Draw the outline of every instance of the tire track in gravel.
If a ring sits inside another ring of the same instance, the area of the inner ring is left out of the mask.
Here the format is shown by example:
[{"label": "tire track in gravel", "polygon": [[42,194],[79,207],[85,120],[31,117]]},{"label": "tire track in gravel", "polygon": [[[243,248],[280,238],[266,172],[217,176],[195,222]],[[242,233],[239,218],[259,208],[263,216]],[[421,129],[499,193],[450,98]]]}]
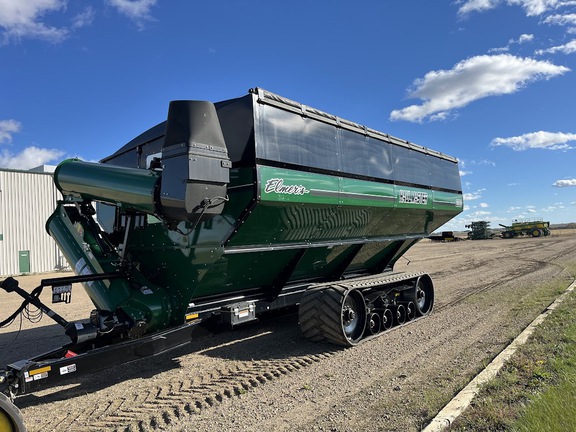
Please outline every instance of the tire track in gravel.
[{"label": "tire track in gravel", "polygon": [[146,394],[131,400],[127,398],[110,405],[101,413],[89,413],[87,422],[79,425],[78,416],[70,416],[66,425],[61,421],[53,430],[88,431],[112,430],[117,431],[149,431],[161,429],[182,418],[212,407],[217,404],[245,393],[251,389],[322,361],[333,354],[325,353],[282,360],[247,362],[196,377],[192,380],[185,380],[171,383],[150,389]]},{"label": "tire track in gravel", "polygon": [[[95,393],[78,395],[78,390],[69,399],[65,393],[55,397],[57,404],[64,405],[65,409],[56,408],[51,416],[35,424],[25,414],[30,432],[39,431],[143,431],[163,429],[175,421],[198,413],[230,399],[238,397],[261,385],[299,371],[332,356],[339,349],[333,346],[302,341],[297,327],[275,323],[269,324],[276,331],[263,331],[256,326],[243,331],[237,331],[238,339],[229,334],[222,335],[226,342],[218,344],[205,343],[207,348],[195,350],[188,349],[181,354],[184,361],[193,362],[189,357],[205,357],[210,365],[210,358],[231,358],[222,365],[207,369],[186,370],[184,366],[179,376],[171,376],[169,381],[161,379],[161,385],[147,384],[131,393],[128,389],[119,399],[103,399]],[[283,358],[276,357],[252,360],[235,360],[231,353],[237,349],[250,353],[255,352],[261,338],[282,338],[284,342],[297,348],[283,351],[288,355]],[[137,367],[147,360],[131,363]],[[311,346],[303,348],[303,343]]]}]

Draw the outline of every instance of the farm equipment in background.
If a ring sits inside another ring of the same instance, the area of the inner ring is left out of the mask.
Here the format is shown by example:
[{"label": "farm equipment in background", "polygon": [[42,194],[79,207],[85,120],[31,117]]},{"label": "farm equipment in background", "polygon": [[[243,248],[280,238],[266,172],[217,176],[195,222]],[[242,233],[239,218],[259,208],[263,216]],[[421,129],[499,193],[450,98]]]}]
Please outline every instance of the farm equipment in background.
[{"label": "farm equipment in background", "polygon": [[505,229],[502,232],[502,238],[508,239],[520,236],[530,236],[534,237],[549,236],[550,234],[550,223],[547,221],[538,220],[536,221],[525,221],[519,222],[517,221],[513,222],[511,226],[507,226],[502,224],[498,224]]},{"label": "farm equipment in background", "polygon": [[[53,178],[64,198],[45,225],[77,275],[47,280],[29,294],[11,277],[0,283],[1,288],[24,297],[23,305],[0,325],[17,316],[25,306],[34,305],[61,325],[71,342],[50,352],[10,364],[0,374],[0,416],[16,431],[24,427],[9,399],[114,365],[164,352],[209,331],[213,324],[231,327],[256,320],[264,312],[296,307],[304,337],[349,347],[376,336],[393,326],[430,314],[435,300],[432,279],[427,273],[394,273],[394,263],[412,246],[461,212],[464,208],[457,159],[306,106],[261,89],[252,89],[243,97],[215,103],[203,101],[171,101],[166,121],[143,133],[98,164],[67,159],[57,167]],[[52,287],[54,301],[69,301],[73,284],[81,283],[95,306],[88,319],[70,323],[38,299],[43,288]]]},{"label": "farm equipment in background", "polygon": [[438,235],[430,235],[428,238],[433,241],[450,242],[462,240],[460,238],[455,236],[453,231],[443,231]]},{"label": "farm equipment in background", "polygon": [[471,240],[492,239],[495,235],[489,228],[491,222],[484,221],[476,221],[464,226],[472,230],[467,233],[467,238]]}]

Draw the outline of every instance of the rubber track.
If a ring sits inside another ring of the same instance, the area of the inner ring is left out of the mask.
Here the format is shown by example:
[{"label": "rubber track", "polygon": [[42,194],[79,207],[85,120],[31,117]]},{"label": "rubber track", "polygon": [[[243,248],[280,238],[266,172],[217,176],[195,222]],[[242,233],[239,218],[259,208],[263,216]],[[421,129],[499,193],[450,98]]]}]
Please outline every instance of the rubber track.
[{"label": "rubber track", "polygon": [[343,334],[341,322],[341,307],[343,296],[347,290],[341,287],[332,285],[312,288],[306,292],[301,301],[299,309],[299,318],[300,326],[304,336],[314,341],[326,340],[339,345],[350,345]]},{"label": "rubber track", "polygon": [[[368,276],[335,283],[325,283],[315,285],[308,289],[301,300],[299,308],[299,319],[300,327],[304,336],[313,341],[320,341],[325,340],[343,346],[352,346],[344,335],[340,319],[342,299],[347,291],[370,288],[415,279],[425,273],[392,273]],[[354,345],[373,338],[385,332],[380,333],[366,337]]]}]

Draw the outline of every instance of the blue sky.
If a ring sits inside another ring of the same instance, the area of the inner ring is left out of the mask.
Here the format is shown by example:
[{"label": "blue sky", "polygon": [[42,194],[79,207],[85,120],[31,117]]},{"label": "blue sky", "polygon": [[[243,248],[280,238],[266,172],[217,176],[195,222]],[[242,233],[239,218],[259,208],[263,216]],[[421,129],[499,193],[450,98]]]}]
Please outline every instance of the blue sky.
[{"label": "blue sky", "polygon": [[545,219],[553,223],[576,222],[576,0],[359,0],[275,1],[111,0],[0,0],[0,168],[27,169],[43,164],[55,164],[70,156],[96,161],[110,154],[140,133],[165,119],[170,99],[223,100],[244,95],[250,87],[260,87],[321,110],[459,158],[466,210],[443,228],[459,230],[473,220],[489,220],[493,227],[520,219]]}]

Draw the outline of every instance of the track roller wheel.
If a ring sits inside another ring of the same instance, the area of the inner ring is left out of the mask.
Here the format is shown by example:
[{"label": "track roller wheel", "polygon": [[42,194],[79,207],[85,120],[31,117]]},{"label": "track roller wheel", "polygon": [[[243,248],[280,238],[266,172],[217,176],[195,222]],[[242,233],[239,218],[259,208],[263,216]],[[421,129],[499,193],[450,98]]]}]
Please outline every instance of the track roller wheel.
[{"label": "track roller wheel", "polygon": [[0,432],[26,432],[26,430],[20,410],[15,406],[5,394],[0,393]]},{"label": "track roller wheel", "polygon": [[399,304],[395,306],[394,323],[397,325],[401,325],[405,323],[406,322],[407,314],[405,306],[403,304]]},{"label": "track roller wheel", "polygon": [[383,331],[384,330],[388,330],[392,327],[394,322],[393,318],[393,314],[391,310],[387,308],[382,311],[382,321],[381,319]]},{"label": "track roller wheel", "polygon": [[376,313],[371,313],[368,318],[367,323],[367,332],[370,334],[374,335],[380,332],[382,328],[381,324],[381,320],[380,316]]},{"label": "track roller wheel", "polygon": [[356,290],[350,290],[337,286],[310,288],[303,296],[299,308],[299,318],[300,326],[304,336],[314,341],[326,340],[335,344],[346,346],[353,346],[358,344],[362,338],[367,325],[367,313],[364,298],[361,292]]},{"label": "track roller wheel", "polygon": [[406,303],[406,316],[408,321],[415,319],[416,315],[416,307],[413,301]]}]

